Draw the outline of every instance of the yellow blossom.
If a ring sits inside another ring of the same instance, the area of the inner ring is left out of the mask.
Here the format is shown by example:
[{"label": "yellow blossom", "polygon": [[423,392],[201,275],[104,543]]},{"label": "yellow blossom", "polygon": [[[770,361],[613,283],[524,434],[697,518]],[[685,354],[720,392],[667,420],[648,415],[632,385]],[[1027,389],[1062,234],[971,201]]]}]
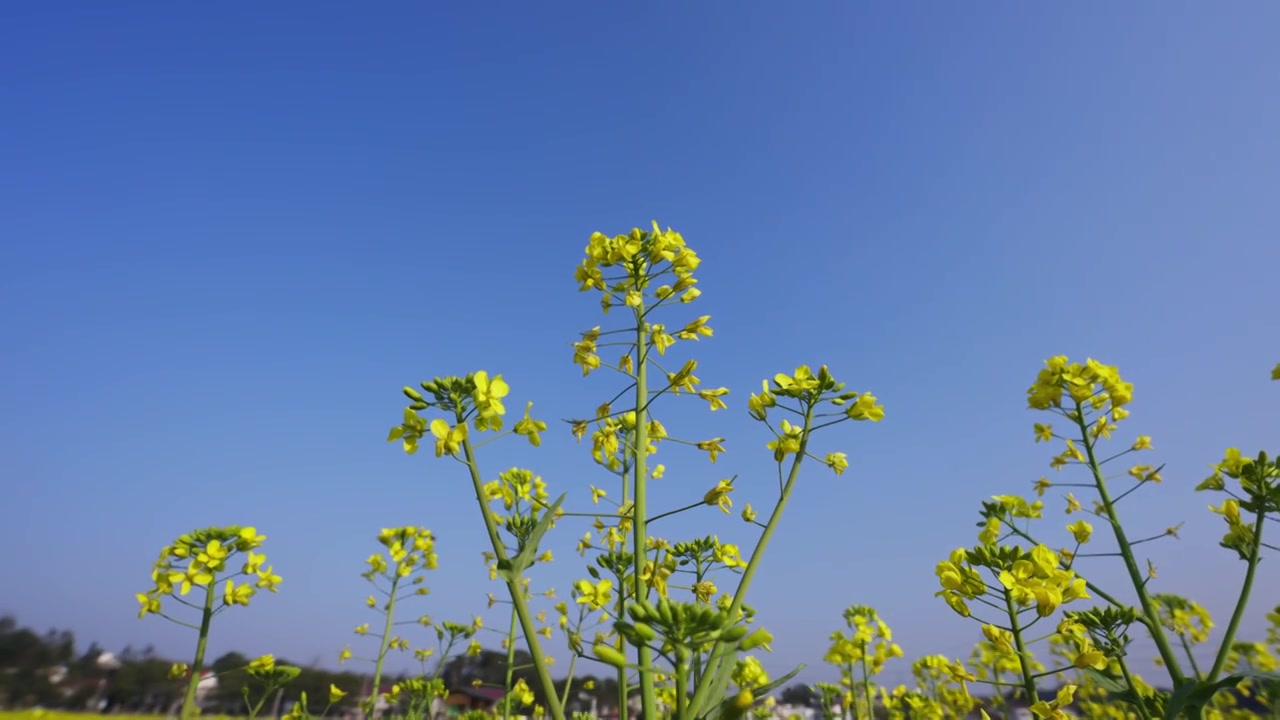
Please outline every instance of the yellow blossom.
[{"label": "yellow blossom", "polygon": [[734,490],[732,483],[732,479],[722,479],[710,490],[704,496],[703,502],[707,505],[718,505],[724,513],[728,514],[732,506],[732,501],[728,494]]}]

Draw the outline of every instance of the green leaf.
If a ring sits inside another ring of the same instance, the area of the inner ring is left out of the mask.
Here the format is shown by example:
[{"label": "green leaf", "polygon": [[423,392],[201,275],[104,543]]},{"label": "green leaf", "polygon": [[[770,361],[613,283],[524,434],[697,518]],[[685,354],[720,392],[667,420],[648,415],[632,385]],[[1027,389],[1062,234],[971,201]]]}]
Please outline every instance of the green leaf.
[{"label": "green leaf", "polygon": [[517,583],[519,579],[519,575],[514,569],[513,562],[507,558],[496,562],[496,572],[503,580],[509,583]]},{"label": "green leaf", "polygon": [[511,560],[512,569],[517,575],[532,564],[537,553],[540,540],[549,528],[557,511],[563,502],[567,494],[562,494],[550,507],[545,510],[542,517],[537,525],[530,534],[523,549]]},{"label": "green leaf", "polygon": [[1244,670],[1211,683],[1207,682],[1193,682],[1176,689],[1166,705],[1164,717],[1169,720],[1176,719],[1187,705],[1204,706],[1210,702],[1216,694],[1222,690],[1238,686],[1243,681],[1249,679],[1271,682],[1280,681],[1280,673]]},{"label": "green leaf", "polygon": [[1122,693],[1130,690],[1126,685],[1107,675],[1093,668],[1088,668],[1084,670],[1084,674],[1091,678],[1097,684],[1109,693]]}]

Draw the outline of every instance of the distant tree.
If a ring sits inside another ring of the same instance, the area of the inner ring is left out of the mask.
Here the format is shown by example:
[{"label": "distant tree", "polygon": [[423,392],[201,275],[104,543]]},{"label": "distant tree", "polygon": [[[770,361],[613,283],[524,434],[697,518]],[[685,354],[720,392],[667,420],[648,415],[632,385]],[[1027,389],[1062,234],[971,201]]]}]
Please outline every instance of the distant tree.
[{"label": "distant tree", "polygon": [[796,683],[785,688],[780,694],[779,698],[781,702],[785,704],[812,707],[816,706],[820,698],[813,688],[806,684],[800,683]]}]

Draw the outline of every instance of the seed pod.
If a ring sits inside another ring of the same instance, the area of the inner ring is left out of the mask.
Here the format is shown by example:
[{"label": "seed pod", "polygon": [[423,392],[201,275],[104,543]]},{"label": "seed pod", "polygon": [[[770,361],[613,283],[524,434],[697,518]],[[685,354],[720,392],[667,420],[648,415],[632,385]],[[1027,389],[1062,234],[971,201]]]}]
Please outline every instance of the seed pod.
[{"label": "seed pod", "polygon": [[637,622],[633,627],[634,634],[640,638],[644,642],[651,642],[656,640],[657,634],[653,627],[643,622]]},{"label": "seed pod", "polygon": [[594,655],[601,661],[618,668],[626,667],[627,659],[625,655],[615,648],[606,644],[598,644],[592,647]]},{"label": "seed pod", "polygon": [[639,600],[634,605],[639,606],[646,616],[643,621],[652,622],[656,620],[662,620],[654,604],[646,600]]},{"label": "seed pod", "polygon": [[670,601],[665,597],[660,599],[656,607],[659,618],[663,624],[669,627],[675,625],[675,620]]},{"label": "seed pod", "polygon": [[676,625],[685,625],[688,621],[689,617],[688,606],[684,603],[676,602],[678,603],[672,603],[672,613]]},{"label": "seed pod", "polygon": [[652,618],[647,611],[648,610],[639,603],[633,603],[627,606],[627,614],[636,622],[643,622]]}]

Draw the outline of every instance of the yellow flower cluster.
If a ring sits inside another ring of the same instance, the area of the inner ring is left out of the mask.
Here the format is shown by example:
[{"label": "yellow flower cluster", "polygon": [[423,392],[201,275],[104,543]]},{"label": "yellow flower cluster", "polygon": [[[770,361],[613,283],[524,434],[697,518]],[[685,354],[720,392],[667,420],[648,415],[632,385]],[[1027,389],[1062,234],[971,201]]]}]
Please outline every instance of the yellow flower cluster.
[{"label": "yellow flower cluster", "polygon": [[[229,526],[204,529],[180,536],[171,544],[163,548],[152,568],[153,588],[136,596],[140,605],[139,618],[152,614],[162,614],[164,596],[186,596],[194,588],[203,588],[207,591],[206,612],[212,612],[214,601],[213,588],[219,578],[227,578],[221,601],[223,606],[247,605],[259,588],[274,592],[281,579],[266,562],[265,555],[253,551],[261,546],[265,538],[252,527]],[[238,564],[238,556],[244,556],[244,561]],[[246,578],[238,583],[235,578]]]},{"label": "yellow flower cluster", "polygon": [[1019,608],[1034,606],[1039,617],[1048,617],[1061,605],[1077,600],[1089,598],[1086,587],[1086,581],[1071,570],[1061,569],[1059,554],[1041,543],[1027,552],[1014,548],[982,546],[974,550],[980,555],[972,558],[970,552],[962,548],[953,551],[949,559],[938,564],[936,570],[942,590],[935,595],[942,597],[958,614],[967,617],[971,614],[966,602],[987,595],[987,586],[980,573],[974,566],[975,562],[994,571],[1003,590]]},{"label": "yellow flower cluster", "polygon": [[1024,557],[1014,562],[1010,568],[1000,571],[998,580],[1019,607],[1025,607],[1035,604],[1039,617],[1048,617],[1062,604],[1090,597],[1087,592],[1085,579],[1077,576],[1074,571],[1061,569],[1059,555],[1045,545],[1037,545]]},{"label": "yellow flower cluster", "polygon": [[1191,644],[1198,644],[1206,642],[1214,625],[1212,618],[1208,611],[1196,602],[1173,594],[1159,593],[1151,597],[1161,623],[1165,628],[1187,640]]},{"label": "yellow flower cluster", "polygon": [[892,632],[888,625],[881,620],[874,608],[856,605],[846,609],[844,616],[850,633],[835,631],[830,635],[831,644],[823,660],[841,669],[842,677],[847,686],[855,682],[852,676],[855,666],[866,669],[863,682],[880,673],[889,659],[903,657],[904,653],[901,647],[892,641]]},{"label": "yellow flower cluster", "polygon": [[[1090,358],[1083,364],[1070,362],[1066,356],[1056,356],[1048,359],[1027,393],[1029,406],[1034,409],[1045,410],[1052,408],[1061,408],[1064,396],[1068,398],[1078,407],[1088,404],[1095,410],[1101,410],[1109,404],[1113,413],[1121,409],[1132,400],[1133,385],[1121,379],[1117,369]],[[1114,421],[1120,421],[1125,415],[1121,413]]]},{"label": "yellow flower cluster", "polygon": [[[366,561],[369,567],[364,576],[371,577],[376,574],[405,578],[410,576],[417,570],[433,570],[438,568],[438,559],[433,532],[425,528],[414,526],[406,526],[398,528],[384,528],[377,536],[378,542],[387,549],[387,555],[374,554]],[[391,562],[387,562],[388,556]]]},{"label": "yellow flower cluster", "polygon": [[[575,280],[580,284],[579,291],[594,289],[604,292],[607,300],[610,296],[621,296],[621,304],[636,307],[639,303],[632,294],[643,290],[633,281],[654,276],[665,266],[674,274],[676,281],[673,285],[662,285],[654,292],[661,301],[678,295],[681,302],[689,303],[699,296],[693,274],[701,262],[696,253],[687,246],[681,234],[669,228],[664,232],[654,220],[651,232],[634,228],[627,234],[610,237],[598,232],[591,234],[584,252],[586,256],[575,270]],[[623,280],[605,277],[604,269],[623,268],[627,275]]]},{"label": "yellow flower cluster", "polygon": [[736,686],[744,690],[754,690],[769,684],[769,677],[763,666],[756,657],[748,655],[738,659],[732,672],[731,679]]}]

